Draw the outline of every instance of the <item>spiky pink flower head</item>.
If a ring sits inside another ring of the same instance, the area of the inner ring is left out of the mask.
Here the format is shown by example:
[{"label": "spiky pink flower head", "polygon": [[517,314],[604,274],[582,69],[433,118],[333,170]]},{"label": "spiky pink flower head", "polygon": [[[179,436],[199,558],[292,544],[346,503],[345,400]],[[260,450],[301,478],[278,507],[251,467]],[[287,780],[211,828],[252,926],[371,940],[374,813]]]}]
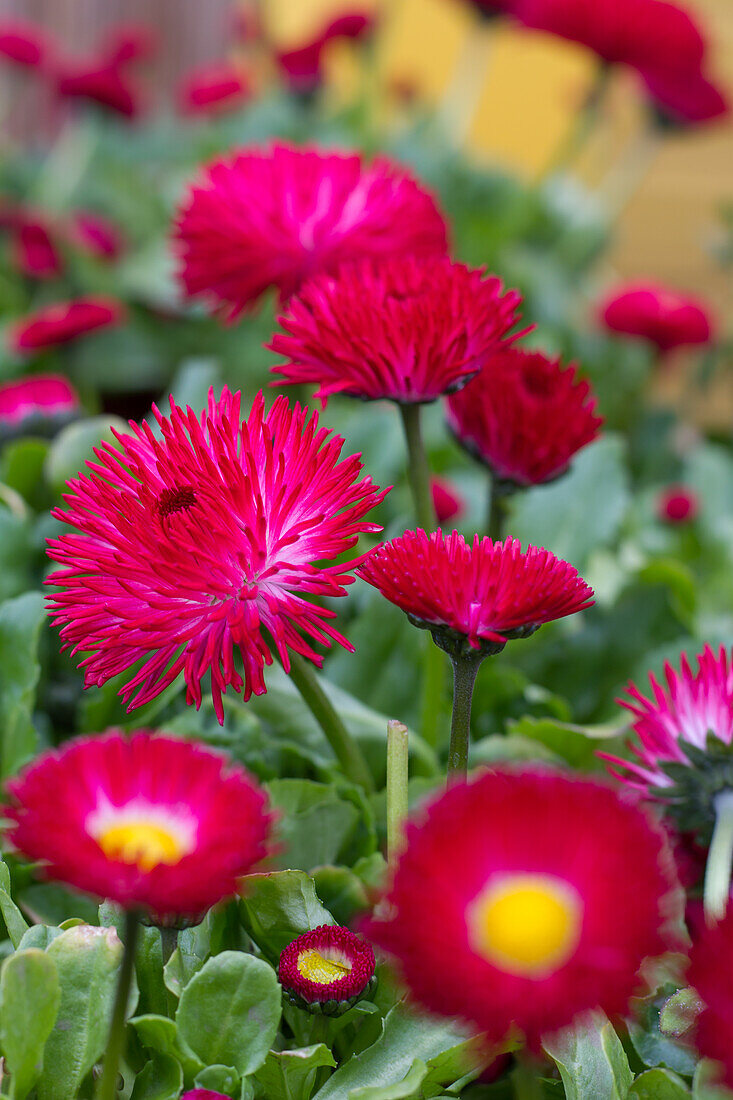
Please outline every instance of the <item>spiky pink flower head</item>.
[{"label": "spiky pink flower head", "polygon": [[[612,764],[611,774],[648,797],[675,797],[681,769],[694,771],[703,759],[710,764],[717,755],[728,756],[733,739],[733,666],[728,651],[721,646],[717,654],[707,644],[697,658],[697,671],[693,670],[686,654],[681,655],[679,672],[667,661],[664,666],[666,686],[661,685],[653,674],[649,675],[653,698],[646,698],[633,682],[625,689],[631,700],[617,700],[634,716],[633,729],[637,739],[630,746],[638,762],[601,754],[601,758]],[[682,825],[699,826],[705,823],[696,820]]]},{"label": "spiky pink flower head", "polygon": [[729,1088],[733,1088],[733,987],[730,980],[733,970],[733,910],[729,907],[726,915],[715,926],[703,928],[699,936],[695,938],[690,954],[690,963],[686,977],[688,982],[698,994],[704,1005],[695,1022],[694,1043],[700,1055],[720,1063],[723,1081]]},{"label": "spiky pink flower head", "polygon": [[93,211],[82,210],[74,212],[68,232],[72,243],[98,259],[109,261],[117,259],[124,250],[125,244],[123,236],[118,226],[109,219]]},{"label": "spiky pink flower head", "polygon": [[320,272],[333,273],[345,261],[401,255],[443,255],[447,249],[446,224],[433,199],[408,173],[383,157],[366,166],[360,156],[324,152],[277,143],[264,151],[247,150],[211,165],[197,184],[192,187],[176,222],[176,239],[182,264],[180,277],[188,295],[203,295],[229,320],[234,319],[272,287],[278,290],[281,301],[291,297],[308,277]]},{"label": "spiky pink flower head", "polygon": [[657,512],[659,519],[666,523],[673,524],[684,524],[695,519],[699,510],[699,501],[695,491],[683,485],[670,485],[661,492],[657,499]]},{"label": "spiky pink flower head", "polygon": [[[322,665],[311,643],[351,645],[329,622],[336,614],[310,598],[344,596],[355,563],[335,560],[355,546],[360,533],[382,530],[364,517],[384,496],[368,477],[361,480],[358,454],[341,459],[343,440],[318,426],[318,417],[280,397],[266,415],[262,393],[256,397],[247,420],[240,418],[240,396],[225,389],[218,402],[210,391],[208,407],[200,416],[172,404],[169,418],[153,407],[160,439],[145,422],[128,434],[114,433],[119,446],[104,444],[86,473],[72,480],[56,517],[77,530],[49,541],[49,555],[63,566],[47,579],[61,590],[49,600],[54,623],[60,625],[64,648],[88,653],[81,662],[86,686],[100,685],[141,661],[141,666],[120,693],[131,709],[151,700],[183,672],[189,703],[201,706],[201,680],[208,672],[216,715],[223,723],[222,693],[231,685],[246,698],[266,691],[262,669],[273,662],[267,631],[287,672],[290,649]],[[242,658],[243,678],[234,662],[236,653]]]},{"label": "spiky pink flower head", "polygon": [[357,570],[359,576],[379,590],[384,597],[403,610],[414,624],[430,630],[438,645],[442,637],[477,650],[488,644],[502,646],[508,639],[530,635],[541,625],[585,609],[593,603],[593,592],[573,567],[546,550],[530,546],[522,553],[520,541],[509,538],[500,543],[475,535],[472,546],[455,530],[446,538],[441,530],[428,536],[423,530],[409,531],[374,550]]},{"label": "spiky pink flower head", "polygon": [[297,937],[281,953],[278,970],[278,978],[286,994],[298,1005],[305,1008],[312,1006],[328,1010],[325,1014],[341,1014],[368,993],[373,983],[375,964],[373,949],[367,941],[347,928],[336,925],[322,925]]},{"label": "spiky pink flower head", "polygon": [[410,257],[374,262],[369,260],[342,266],[336,276],[324,275],[309,280],[289,302],[287,312],[277,319],[285,332],[275,334],[269,348],[289,361],[271,368],[289,384],[316,384],[315,395],[325,406],[330,395],[342,394],[367,400],[388,399],[405,404],[429,402],[464,386],[499,347],[517,337],[508,335],[518,320],[521,297],[517,291],[505,291],[499,279],[441,257],[418,258]]},{"label": "spiky pink flower head", "polygon": [[21,428],[33,429],[49,423],[62,421],[78,412],[80,408],[79,396],[64,376],[49,374],[38,374],[0,384],[0,435],[4,429],[17,430]]},{"label": "spiky pink flower head", "polygon": [[653,105],[659,122],[664,126],[679,128],[689,127],[719,120],[729,112],[729,104],[723,89],[700,72],[694,73],[672,71],[641,73],[647,94]]},{"label": "spiky pink flower head", "polygon": [[186,115],[211,114],[240,108],[252,95],[252,86],[240,67],[227,61],[223,61],[195,69],[184,78],[179,88],[178,99],[181,112]]},{"label": "spiky pink flower head", "polygon": [[478,375],[464,390],[451,396],[447,403],[448,424],[456,438],[468,452],[489,467],[497,480],[516,487],[543,483],[558,477],[567,470],[574,455],[597,436],[603,421],[596,413],[596,400],[587,382],[577,378],[575,363],[564,367],[559,358],[551,358],[541,352],[510,348],[500,350],[487,361]]},{"label": "spiky pink flower head", "polygon": [[62,260],[51,234],[49,227],[43,219],[28,213],[22,219],[12,235],[12,262],[18,271],[29,278],[48,279],[56,276],[62,271]]},{"label": "spiky pink flower head", "polygon": [[246,875],[266,854],[271,821],[265,794],[244,769],[201,745],[141,729],[128,736],[114,729],[104,735],[86,736],[69,742],[59,750],[44,753],[6,786],[11,799],[2,814],[12,822],[6,836],[29,859],[42,861],[45,874],[82,891],[113,900],[128,909],[143,908],[162,921],[180,917],[196,918],[223,898],[236,893],[240,876]]},{"label": "spiky pink flower head", "polygon": [[49,62],[53,49],[43,29],[30,21],[12,19],[0,21],[0,56],[25,68],[42,68]]},{"label": "spiky pink flower head", "polygon": [[54,303],[22,318],[11,326],[8,333],[8,344],[15,353],[30,353],[76,340],[94,330],[119,324],[125,319],[125,309],[122,303],[112,298],[101,296],[90,296],[70,301]]},{"label": "spiky pink flower head", "polygon": [[646,338],[663,353],[685,345],[701,345],[710,342],[712,325],[707,307],[699,300],[662,286],[650,283],[629,283],[615,287],[600,304],[599,313],[606,326],[613,331]]},{"label": "spiky pink flower head", "polygon": [[433,477],[431,481],[431,489],[433,504],[438,522],[442,525],[459,516],[465,511],[466,503],[454,485],[445,478]]},{"label": "spiky pink flower head", "polygon": [[370,921],[366,934],[395,957],[411,995],[429,1011],[461,1019],[485,1034],[489,1044],[499,1043],[515,1028],[537,1047],[542,1035],[570,1024],[578,1013],[598,1007],[613,1015],[623,1012],[640,984],[638,970],[646,957],[662,954],[673,940],[668,925],[677,901],[673,864],[662,830],[636,805],[600,782],[572,777],[553,769],[527,768],[486,770],[471,782],[454,785],[429,803],[407,826],[405,841],[382,907],[386,915]]}]

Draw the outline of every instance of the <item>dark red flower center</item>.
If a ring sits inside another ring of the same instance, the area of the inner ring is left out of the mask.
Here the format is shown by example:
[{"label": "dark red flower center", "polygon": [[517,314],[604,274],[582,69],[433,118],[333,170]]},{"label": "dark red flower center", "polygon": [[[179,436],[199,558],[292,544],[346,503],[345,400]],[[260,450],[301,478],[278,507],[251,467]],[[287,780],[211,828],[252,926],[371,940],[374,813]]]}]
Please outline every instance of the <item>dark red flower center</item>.
[{"label": "dark red flower center", "polygon": [[181,486],[163,490],[160,494],[157,501],[157,509],[161,518],[165,518],[176,512],[188,510],[196,503],[196,494],[194,488],[190,486]]}]

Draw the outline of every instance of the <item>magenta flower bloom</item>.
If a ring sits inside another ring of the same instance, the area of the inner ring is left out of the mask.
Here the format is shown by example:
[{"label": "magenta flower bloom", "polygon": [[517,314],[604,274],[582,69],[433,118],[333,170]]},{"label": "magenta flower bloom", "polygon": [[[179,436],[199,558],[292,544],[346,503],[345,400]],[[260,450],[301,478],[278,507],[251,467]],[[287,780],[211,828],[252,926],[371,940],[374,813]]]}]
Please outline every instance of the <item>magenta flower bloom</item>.
[{"label": "magenta flower bloom", "polygon": [[288,945],[281,954],[278,969],[278,978],[285,992],[295,1004],[306,1009],[322,1011],[327,1015],[342,1014],[368,993],[373,985],[375,962],[373,950],[368,942],[345,927],[334,925],[322,925],[299,936]]},{"label": "magenta flower bloom", "polygon": [[682,654],[679,672],[668,661],[665,665],[666,689],[651,673],[649,677],[653,698],[646,698],[632,682],[626,690],[632,701],[618,700],[634,717],[633,727],[637,740],[630,744],[638,763],[602,754],[598,755],[612,764],[611,774],[649,797],[663,797],[663,790],[675,786],[675,780],[668,773],[667,764],[679,764],[693,769],[690,752],[706,752],[710,740],[727,750],[733,742],[733,664],[728,653],[722,646],[716,655],[709,645],[697,657],[697,670],[693,672],[686,654]]},{"label": "magenta flower bloom", "polygon": [[63,420],[79,411],[80,405],[78,395],[67,379],[59,375],[42,375],[38,374],[0,384],[0,428],[18,429],[22,426],[34,427],[53,421]]},{"label": "magenta flower bloom", "polygon": [[408,258],[344,265],[335,276],[326,275],[310,280],[290,302],[286,313],[278,319],[286,334],[276,334],[269,348],[289,361],[272,369],[290,383],[316,384],[315,396],[325,405],[330,395],[340,393],[367,400],[386,398],[405,404],[430,402],[465,385],[497,349],[514,338],[508,335],[518,319],[519,292],[505,291],[499,279],[442,257]]},{"label": "magenta flower bloom", "polygon": [[188,74],[180,85],[178,96],[180,110],[187,115],[210,114],[240,108],[250,97],[252,93],[251,84],[239,67],[225,61],[198,68]]},{"label": "magenta flower bloom", "polygon": [[53,50],[43,29],[36,24],[26,20],[11,19],[0,22],[0,56],[22,67],[34,69],[41,69],[49,63]]},{"label": "magenta flower bloom", "polygon": [[661,492],[657,499],[657,513],[662,522],[673,524],[684,524],[695,519],[699,511],[699,500],[696,493],[691,489],[683,485],[670,485]]},{"label": "magenta flower bloom", "polygon": [[211,165],[191,189],[177,220],[176,237],[181,263],[180,277],[188,295],[202,295],[230,321],[252,306],[270,287],[277,289],[282,301],[292,296],[307,277],[320,272],[333,273],[344,261],[400,255],[443,255],[447,250],[446,225],[432,197],[405,172],[383,157],[366,166],[359,155],[326,154],[312,148],[300,149],[287,145],[275,145],[265,151],[247,150]]},{"label": "magenta flower bloom", "polygon": [[294,48],[278,52],[275,59],[289,89],[296,94],[307,95],[314,92],[323,81],[322,61],[323,52],[328,43],[339,38],[359,39],[369,33],[373,25],[373,17],[369,14],[355,11],[344,13],[338,16],[308,41]]},{"label": "magenta flower bloom", "polygon": [[668,124],[679,127],[700,125],[720,119],[728,113],[729,105],[723,89],[700,72],[693,74],[672,71],[642,73],[646,91],[661,118]]},{"label": "magenta flower bloom", "polygon": [[431,489],[433,505],[438,523],[442,525],[457,517],[462,516],[467,504],[453,483],[444,478],[434,477],[431,480]]},{"label": "magenta flower bloom", "polygon": [[12,236],[12,258],[17,269],[23,274],[31,278],[44,279],[53,278],[62,271],[62,260],[48,227],[43,220],[28,214],[21,219]]},{"label": "magenta flower bloom", "polygon": [[587,382],[577,379],[575,364],[563,367],[559,359],[552,359],[543,353],[510,348],[492,356],[475,379],[463,390],[447,399],[447,417],[449,426],[460,443],[489,468],[498,480],[516,486],[540,484],[558,477],[567,470],[574,455],[598,435],[603,420],[596,415],[596,401]]},{"label": "magenta flower bloom", "polygon": [[[335,561],[355,546],[360,533],[382,530],[364,517],[384,496],[368,477],[360,480],[359,455],[340,459],[343,440],[318,427],[318,416],[278,398],[267,415],[259,393],[246,420],[240,420],[240,395],[225,390],[218,402],[210,392],[208,407],[199,417],[172,404],[169,418],[153,408],[162,439],[145,423],[118,437],[118,447],[105,443],[87,472],[69,483],[65,504],[54,516],[77,530],[49,542],[49,555],[63,566],[47,580],[61,590],[49,600],[54,623],[60,625],[64,648],[88,653],[82,662],[86,686],[99,685],[141,661],[141,666],[120,693],[131,709],[151,700],[183,672],[189,703],[201,706],[201,679],[209,672],[215,711],[223,723],[222,693],[230,686],[246,698],[266,691],[262,669],[273,662],[267,631],[287,672],[290,649],[322,665],[311,643],[351,645],[329,622],[336,614],[309,598],[343,596],[358,561]],[[235,652],[241,656],[244,677],[235,665]]]},{"label": "magenta flower bloom", "polygon": [[707,927],[695,941],[690,954],[690,964],[686,979],[703,1001],[704,1007],[695,1022],[694,1043],[700,1055],[720,1063],[722,1083],[733,1089],[733,994],[731,990],[730,975],[733,968],[733,909],[729,909],[725,917],[712,927]]},{"label": "magenta flower bloom", "polygon": [[117,62],[113,63],[103,58],[94,58],[84,61],[67,62],[60,66],[56,76],[56,90],[61,97],[74,100],[79,99],[95,103],[120,116],[131,119],[140,114],[142,108],[138,90],[132,79]]},{"label": "magenta flower bloom", "polygon": [[8,335],[9,346],[15,353],[28,353],[73,341],[96,329],[120,324],[126,318],[123,304],[114,299],[102,296],[90,296],[71,301],[54,303],[24,317],[10,327]]},{"label": "magenta flower bloom", "polygon": [[572,566],[545,550],[530,546],[522,553],[520,541],[508,538],[502,543],[475,535],[472,546],[455,530],[446,538],[440,530],[430,535],[421,530],[410,531],[373,551],[357,571],[359,576],[379,590],[386,599],[400,607],[416,625],[430,629],[437,643],[436,633],[467,642],[476,651],[486,643],[502,646],[509,637],[525,637],[543,624],[582,610],[593,604],[593,592]]},{"label": "magenta flower bloom", "polygon": [[642,337],[654,344],[662,354],[685,345],[702,345],[710,342],[712,326],[708,309],[701,301],[668,288],[649,283],[631,283],[614,288],[600,305],[599,312],[607,328],[624,334]]},{"label": "magenta flower bloom", "polygon": [[75,212],[72,218],[69,234],[73,243],[96,258],[106,261],[116,260],[124,250],[125,243],[121,232],[116,224],[95,212],[84,210]]},{"label": "magenta flower bloom", "polygon": [[7,786],[11,801],[1,811],[13,822],[6,836],[28,859],[41,861],[46,875],[82,891],[113,900],[128,909],[144,908],[162,923],[181,917],[197,918],[223,898],[236,893],[239,878],[248,873],[266,854],[271,821],[265,794],[242,767],[229,764],[223,756],[194,743],[140,729],[128,737],[120,731],[74,739],[59,750],[44,753]]}]

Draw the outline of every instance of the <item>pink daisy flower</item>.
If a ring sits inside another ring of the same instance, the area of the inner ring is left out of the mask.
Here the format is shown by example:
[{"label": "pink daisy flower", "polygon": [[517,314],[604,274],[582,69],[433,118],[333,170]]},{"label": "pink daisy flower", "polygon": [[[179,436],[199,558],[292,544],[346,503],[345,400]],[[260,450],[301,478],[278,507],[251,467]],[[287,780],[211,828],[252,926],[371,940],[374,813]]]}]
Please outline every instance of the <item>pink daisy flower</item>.
[{"label": "pink daisy flower", "polygon": [[665,663],[666,689],[651,673],[649,677],[653,698],[648,698],[631,682],[626,690],[631,702],[620,698],[619,703],[634,715],[633,729],[637,739],[630,744],[638,763],[603,754],[598,754],[613,765],[610,771],[617,778],[649,797],[663,797],[663,790],[674,787],[680,769],[674,768],[675,780],[667,771],[670,764],[692,769],[697,765],[690,758],[691,753],[698,760],[699,754],[708,752],[709,738],[727,750],[733,742],[733,664],[729,652],[721,646],[717,654],[707,645],[697,657],[697,670],[692,668],[686,654],[682,654],[678,672],[669,662]]},{"label": "pink daisy flower", "polygon": [[8,338],[9,347],[16,353],[28,353],[70,342],[79,338],[94,330],[119,324],[125,319],[125,309],[123,304],[114,299],[101,296],[89,296],[70,301],[54,303],[22,318],[9,327]]},{"label": "pink daisy flower", "polygon": [[46,752],[7,785],[10,799],[2,814],[12,822],[6,836],[28,859],[41,861],[45,875],[85,892],[113,900],[129,910],[143,908],[162,923],[182,917],[197,918],[218,901],[237,892],[239,878],[248,873],[266,854],[271,821],[265,794],[242,767],[229,764],[224,757],[197,744],[140,729],[127,738],[121,731],[75,739],[57,751]]},{"label": "pink daisy flower", "polygon": [[276,334],[269,348],[289,361],[272,369],[290,383],[317,384],[316,396],[325,405],[330,395],[338,393],[369,400],[388,398],[403,404],[430,402],[465,385],[496,350],[511,339],[508,334],[517,321],[521,297],[517,291],[505,291],[499,279],[441,257],[400,257],[376,263],[368,261],[343,266],[336,276],[324,275],[310,280],[288,304],[287,312],[278,319],[286,334]]},{"label": "pink daisy flower", "polygon": [[596,413],[596,400],[587,382],[577,378],[575,365],[562,366],[561,362],[540,352],[509,348],[492,356],[475,379],[463,390],[447,399],[447,417],[449,426],[460,443],[489,468],[496,479],[516,487],[543,483],[558,477],[567,470],[574,455],[597,436],[603,421]]},{"label": "pink daisy flower", "polygon": [[672,943],[671,923],[676,899],[673,863],[661,829],[639,808],[599,782],[568,776],[550,769],[525,768],[516,770],[494,769],[435,798],[406,826],[406,841],[381,908],[385,915],[369,922],[368,935],[393,956],[413,997],[427,1010],[463,1020],[497,1045],[516,1029],[536,1048],[543,1035],[571,1024],[579,1012],[600,1007],[612,1016],[624,1012],[641,983],[638,972],[645,958],[663,953]]},{"label": "pink daisy flower", "polygon": [[729,910],[726,916],[712,927],[705,928],[695,940],[690,955],[690,964],[686,979],[703,1001],[704,1007],[695,1023],[694,1042],[700,1055],[720,1063],[723,1081],[729,1088],[733,1088],[733,994],[731,984],[731,974],[733,970],[733,910]]},{"label": "pink daisy flower", "polygon": [[[47,580],[60,590],[49,603],[65,647],[88,653],[82,662],[86,686],[101,684],[141,661],[141,666],[120,693],[131,709],[154,698],[183,672],[189,703],[201,706],[201,680],[208,672],[216,715],[223,722],[222,693],[231,685],[246,698],[266,691],[262,669],[273,662],[267,631],[287,672],[290,649],[322,665],[311,643],[351,645],[329,622],[336,615],[309,597],[344,596],[356,561],[335,563],[337,558],[354,547],[360,533],[382,530],[364,517],[384,496],[369,478],[360,479],[359,455],[341,459],[343,440],[318,427],[318,417],[280,397],[266,415],[262,393],[257,396],[247,419],[240,421],[240,395],[225,390],[218,402],[210,392],[208,407],[199,417],[172,404],[169,418],[154,410],[161,439],[144,423],[99,449],[86,474],[70,481],[64,507],[53,514],[77,530],[49,542],[49,555],[63,566]],[[235,666],[235,652],[242,658],[243,677]]]},{"label": "pink daisy flower", "polygon": [[288,998],[299,1007],[332,1015],[342,1014],[370,992],[374,985],[375,958],[371,945],[361,937],[342,926],[322,925],[299,936],[288,945],[279,957],[278,978]]},{"label": "pink daisy flower", "polygon": [[312,148],[301,149],[288,145],[275,145],[263,151],[247,150],[211,165],[190,191],[176,222],[176,242],[181,261],[180,277],[187,295],[202,295],[230,321],[252,306],[270,287],[277,288],[282,301],[294,294],[306,278],[319,272],[333,273],[342,262],[363,257],[381,258],[396,254],[443,255],[447,250],[446,224],[432,197],[403,170],[382,157],[367,166],[358,155],[326,154]]},{"label": "pink daisy flower", "polygon": [[700,345],[709,343],[712,337],[712,327],[709,311],[701,301],[667,288],[650,283],[631,283],[615,287],[600,304],[599,312],[607,328],[613,331],[644,338],[656,346],[662,354],[685,345]]},{"label": "pink daisy flower", "polygon": [[446,537],[441,530],[429,535],[418,528],[376,548],[356,572],[408,615],[413,624],[429,629],[441,648],[457,646],[498,651],[508,639],[527,636],[546,623],[585,609],[593,603],[593,592],[572,566],[545,550],[530,546],[522,553],[520,541],[508,538],[502,543],[476,535],[471,546],[456,530]]}]

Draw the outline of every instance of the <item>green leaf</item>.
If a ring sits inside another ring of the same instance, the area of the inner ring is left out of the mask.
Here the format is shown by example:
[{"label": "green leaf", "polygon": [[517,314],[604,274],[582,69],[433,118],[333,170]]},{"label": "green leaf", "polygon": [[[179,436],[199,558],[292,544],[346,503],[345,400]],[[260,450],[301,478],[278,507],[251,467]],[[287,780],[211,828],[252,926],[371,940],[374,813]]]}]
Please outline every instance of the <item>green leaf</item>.
[{"label": "green leaf", "polygon": [[32,757],[37,747],[37,735],[32,722],[32,716],[39,673],[38,646],[41,627],[45,620],[44,600],[40,593],[28,592],[0,605],[0,703],[0,770],[3,779],[7,779]]},{"label": "green leaf", "polygon": [[193,976],[182,992],[176,1016],[176,1022],[181,1038],[207,1065],[218,1064],[232,1067],[245,1076],[261,1065],[276,1035],[281,1015],[281,990],[274,971],[265,961],[241,952],[226,951],[208,960],[199,972]]},{"label": "green leaf", "polygon": [[265,1090],[265,1096],[270,1100],[281,1097],[291,1100],[309,1100],[318,1069],[322,1067],[335,1067],[336,1063],[331,1052],[325,1044],[320,1043],[312,1046],[282,1051],[269,1051],[262,1066],[256,1072],[255,1077]]},{"label": "green leaf", "polygon": [[49,944],[56,938],[61,935],[64,930],[59,927],[50,927],[46,925],[32,925],[23,935],[17,947],[19,951],[25,950],[29,948],[37,948],[45,951]]},{"label": "green leaf", "polygon": [[393,1085],[377,1086],[366,1086],[354,1089],[349,1092],[349,1100],[408,1100],[412,1097],[418,1097],[422,1095],[422,1085],[428,1071],[424,1062],[416,1058],[403,1080]]},{"label": "green leaf", "polygon": [[544,1049],[558,1067],[565,1090],[566,1100],[625,1100],[633,1078],[624,1049],[613,1027],[601,1011],[589,1013],[575,1027],[566,1029],[543,1039]]},{"label": "green leaf", "polygon": [[5,963],[0,974],[0,1046],[5,1058],[5,1067],[10,1075],[10,1097],[14,1100],[23,1100],[39,1077],[43,1066],[44,1047],[55,1023],[61,996],[57,970],[53,960],[41,950],[31,949],[13,954]]},{"label": "green leaf", "polygon": [[245,926],[256,943],[271,959],[276,960],[284,948],[301,933],[325,924],[335,924],[331,914],[318,899],[313,881],[305,872],[298,870],[287,870],[277,872],[248,875],[244,880],[244,896],[241,901],[241,911]]},{"label": "green leaf", "polygon": [[61,1001],[55,1026],[47,1041],[44,1062],[44,1069],[37,1088],[39,1100],[75,1100],[83,1080],[105,1049],[123,946],[114,930],[81,925],[63,932],[48,945],[47,954],[56,964],[61,988]]},{"label": "green leaf", "polygon": [[730,1092],[722,1084],[722,1079],[720,1065],[709,1059],[702,1059],[696,1067],[693,1080],[692,1091],[693,1100],[730,1100]]},{"label": "green leaf", "polygon": [[[364,817],[355,804],[340,797],[332,786],[303,779],[286,778],[269,782],[268,789],[273,807],[281,813],[277,832],[284,849],[277,858],[282,868],[310,870],[315,867],[347,861],[347,849],[355,838]],[[358,855],[367,855],[375,850],[376,840],[373,825],[370,821],[371,829],[367,826],[364,830],[367,834]]]},{"label": "green leaf", "polygon": [[630,494],[625,466],[625,442],[617,436],[606,434],[579,453],[570,472],[551,484],[530,489],[513,498],[510,528],[512,535],[524,543],[542,546],[582,570],[593,550],[611,544],[617,535],[630,500]]},{"label": "green leaf", "polygon": [[0,859],[0,910],[9,936],[15,948],[19,948],[28,930],[28,925],[23,916],[11,897],[11,881],[9,869],[4,862]]},{"label": "green leaf", "polygon": [[232,1067],[221,1065],[211,1065],[202,1070],[196,1075],[194,1083],[197,1088],[204,1088],[230,1097],[236,1096],[240,1085],[240,1075]]},{"label": "green leaf", "polygon": [[24,438],[8,444],[3,448],[0,466],[0,481],[17,491],[27,502],[37,508],[41,503],[41,495],[39,491],[44,463],[49,447],[48,441],[35,438]]},{"label": "green leaf", "polygon": [[[351,1095],[352,1090],[364,1088],[380,1088],[400,1084],[412,1069],[417,1058],[436,1070],[434,1077],[436,1085],[441,1078],[443,1084],[451,1083],[471,1066],[468,1051],[471,1041],[450,1023],[438,1023],[416,1013],[401,1002],[390,1010],[383,1021],[382,1032],[376,1042],[344,1063],[315,1094],[315,1100],[343,1100]],[[441,1056],[453,1052],[467,1059],[460,1073],[456,1073],[454,1057],[447,1059],[441,1071]]]},{"label": "green leaf", "polygon": [[[140,1014],[166,1014],[168,1005],[167,991],[164,983],[161,938],[160,930],[155,927],[141,926],[138,931],[138,940],[136,952],[136,975],[139,992],[139,1002],[137,1008]],[[98,908],[99,924],[104,927],[114,927],[120,933],[124,926],[124,913],[121,907],[105,900]]]},{"label": "green leaf", "polygon": [[10,510],[3,502],[3,490],[0,486],[0,600],[5,600],[16,596],[33,586],[33,565],[34,551],[33,534],[29,517]]},{"label": "green leaf", "polygon": [[628,1096],[643,1100],[682,1100],[686,1097],[690,1097],[690,1092],[684,1081],[670,1070],[659,1068],[654,1068],[643,1073],[635,1079],[629,1091]]},{"label": "green leaf", "polygon": [[152,1052],[169,1054],[180,1062],[187,1077],[191,1077],[204,1068],[202,1061],[181,1041],[175,1021],[165,1016],[152,1014],[133,1017],[129,1022],[134,1029],[142,1046]]},{"label": "green leaf", "polygon": [[679,990],[665,1001],[659,1013],[659,1029],[662,1034],[675,1039],[679,1039],[686,1035],[694,1025],[704,1006],[703,1002],[695,990],[691,986]]},{"label": "green leaf", "polygon": [[165,1053],[156,1053],[136,1077],[130,1100],[178,1100],[184,1083],[183,1070],[179,1062],[172,1055]]},{"label": "green leaf", "polygon": [[660,1031],[660,1012],[664,1003],[664,998],[653,998],[640,1003],[634,1019],[627,1020],[628,1034],[635,1051],[643,1063],[650,1068],[664,1067],[686,1076],[692,1075],[697,1060],[689,1048],[679,1043]]},{"label": "green leaf", "polygon": [[88,472],[85,468],[86,461],[96,461],[93,451],[105,442],[117,444],[111,430],[113,427],[120,432],[129,432],[129,425],[119,417],[112,414],[87,418],[70,424],[57,436],[48,452],[44,466],[45,477],[52,489],[58,493],[63,492],[67,481],[82,472]]},{"label": "green leaf", "polygon": [[577,768],[590,768],[596,763],[596,753],[601,748],[608,752],[608,742],[616,738],[620,738],[628,726],[628,722],[600,724],[595,726],[582,726],[560,721],[550,718],[535,718],[526,716],[516,720],[510,720],[508,724],[509,735],[532,739],[548,749],[557,757]]}]

